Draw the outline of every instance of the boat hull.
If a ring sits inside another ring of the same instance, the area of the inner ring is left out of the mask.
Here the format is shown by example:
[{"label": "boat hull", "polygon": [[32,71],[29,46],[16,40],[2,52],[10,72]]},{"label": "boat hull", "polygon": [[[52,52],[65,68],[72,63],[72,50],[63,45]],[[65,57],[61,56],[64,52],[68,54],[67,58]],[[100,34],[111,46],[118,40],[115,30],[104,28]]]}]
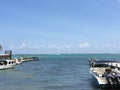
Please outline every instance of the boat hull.
[{"label": "boat hull", "polygon": [[15,60],[1,60],[0,63],[0,70],[5,69],[11,68],[15,67],[16,63]]},{"label": "boat hull", "polygon": [[14,65],[3,65],[5,66],[0,66],[0,70],[6,69],[13,68],[16,66]]},{"label": "boat hull", "polygon": [[103,88],[120,88],[120,84],[109,84],[106,82],[102,82],[100,79],[100,78],[90,71],[90,73],[93,79],[92,79],[94,83],[92,83],[98,87]]}]

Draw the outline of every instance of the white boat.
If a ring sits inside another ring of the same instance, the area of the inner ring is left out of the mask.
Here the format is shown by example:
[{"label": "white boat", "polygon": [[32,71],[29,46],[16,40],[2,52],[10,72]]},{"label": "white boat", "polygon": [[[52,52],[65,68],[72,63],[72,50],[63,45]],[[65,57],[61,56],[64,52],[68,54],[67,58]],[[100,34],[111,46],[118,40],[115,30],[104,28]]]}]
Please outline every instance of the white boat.
[{"label": "white boat", "polygon": [[29,61],[38,60],[40,58],[36,57],[28,57],[30,58],[25,57],[23,58],[18,58],[14,59],[16,62],[16,64],[20,64],[20,63]]},{"label": "white boat", "polygon": [[15,60],[17,65],[23,62],[23,58],[15,58],[17,59],[13,59]]},{"label": "white boat", "polygon": [[[117,74],[120,75],[120,63],[115,61],[101,60],[90,59],[89,62],[90,68],[89,72],[90,70],[90,73],[92,76],[95,82],[94,84],[96,84],[100,87],[105,88],[120,88],[120,80],[119,80],[115,78]],[[109,77],[105,76],[104,75],[107,70],[109,70],[113,73],[114,71],[114,77],[113,75],[112,79],[108,79],[108,78]]]},{"label": "white boat", "polygon": [[10,68],[15,67],[16,63],[15,60],[0,60],[0,71],[2,69],[6,69]]},{"label": "white boat", "polygon": [[28,61],[39,60],[39,58],[37,57],[24,57],[22,61],[24,62]]}]

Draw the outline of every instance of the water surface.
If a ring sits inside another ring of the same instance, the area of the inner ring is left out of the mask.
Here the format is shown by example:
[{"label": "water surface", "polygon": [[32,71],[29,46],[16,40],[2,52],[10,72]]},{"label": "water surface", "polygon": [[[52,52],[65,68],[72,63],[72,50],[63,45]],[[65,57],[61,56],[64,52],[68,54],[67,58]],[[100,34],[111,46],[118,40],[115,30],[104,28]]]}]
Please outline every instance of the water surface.
[{"label": "water surface", "polygon": [[34,54],[29,55],[25,54],[27,55],[15,55],[12,57],[29,57],[36,56],[40,58],[38,59],[40,60],[36,61],[25,62],[21,64],[16,66],[15,68],[3,70],[0,70],[0,90],[103,90],[99,88],[93,85],[95,84],[92,82],[92,78],[90,74],[89,73],[88,58],[92,57],[94,58],[98,58],[110,60],[115,60],[119,61],[120,59],[120,55],[118,54],[68,54],[50,55],[38,55]]}]

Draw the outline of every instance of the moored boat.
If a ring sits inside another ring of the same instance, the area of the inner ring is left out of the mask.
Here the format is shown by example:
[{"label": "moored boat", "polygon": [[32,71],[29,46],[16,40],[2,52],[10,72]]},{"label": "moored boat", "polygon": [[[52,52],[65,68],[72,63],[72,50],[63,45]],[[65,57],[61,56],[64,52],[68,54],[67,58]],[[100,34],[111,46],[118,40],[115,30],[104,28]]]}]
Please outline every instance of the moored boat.
[{"label": "moored boat", "polygon": [[23,58],[17,58],[15,59],[14,59],[17,65],[23,62]]},{"label": "moored boat", "polygon": [[39,57],[25,57],[21,60],[24,62],[28,61],[39,60]]},{"label": "moored boat", "polygon": [[95,82],[99,87],[106,88],[120,88],[120,63],[115,61],[105,60],[101,60],[91,59],[89,60],[90,70],[89,68],[90,73],[92,76]]},{"label": "moored boat", "polygon": [[6,69],[10,68],[15,67],[16,63],[15,60],[0,60],[0,71],[2,69]]}]

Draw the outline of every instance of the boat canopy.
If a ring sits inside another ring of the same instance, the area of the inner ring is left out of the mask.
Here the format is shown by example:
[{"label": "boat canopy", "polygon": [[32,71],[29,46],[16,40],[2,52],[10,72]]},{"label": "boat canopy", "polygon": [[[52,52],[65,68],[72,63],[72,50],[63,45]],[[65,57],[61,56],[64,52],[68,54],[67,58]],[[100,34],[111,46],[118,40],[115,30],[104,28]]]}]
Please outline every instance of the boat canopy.
[{"label": "boat canopy", "polygon": [[[90,66],[93,67],[109,67],[114,68],[119,66],[117,65],[118,63],[119,62],[107,60],[90,60]],[[119,64],[120,64],[120,63],[119,63]]]},{"label": "boat canopy", "polygon": [[100,64],[111,63],[116,63],[116,61],[104,60],[100,60],[96,61],[93,62]]}]

